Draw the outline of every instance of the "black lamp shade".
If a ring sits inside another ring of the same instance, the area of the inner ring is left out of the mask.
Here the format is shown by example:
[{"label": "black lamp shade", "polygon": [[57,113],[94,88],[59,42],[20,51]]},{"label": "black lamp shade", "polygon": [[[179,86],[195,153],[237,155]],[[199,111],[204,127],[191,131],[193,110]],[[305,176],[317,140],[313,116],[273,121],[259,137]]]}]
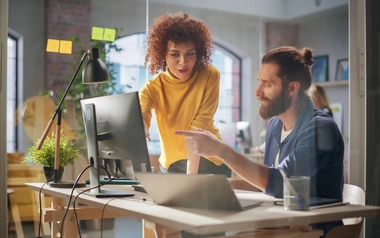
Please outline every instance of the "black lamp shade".
[{"label": "black lamp shade", "polygon": [[90,58],[86,64],[83,71],[82,82],[84,84],[92,84],[109,82],[109,74],[106,66],[103,61],[99,58],[99,49],[97,48],[91,48]]}]

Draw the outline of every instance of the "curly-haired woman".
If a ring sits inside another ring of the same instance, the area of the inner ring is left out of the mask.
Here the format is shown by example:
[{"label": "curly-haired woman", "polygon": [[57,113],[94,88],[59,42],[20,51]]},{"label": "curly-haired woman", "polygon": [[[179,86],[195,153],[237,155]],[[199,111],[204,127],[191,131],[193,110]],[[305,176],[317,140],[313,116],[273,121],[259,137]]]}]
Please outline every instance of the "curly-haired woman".
[{"label": "curly-haired woman", "polygon": [[214,124],[214,115],[218,106],[220,78],[220,73],[216,68],[210,65],[213,43],[208,27],[199,20],[191,17],[186,14],[180,12],[172,14],[167,14],[157,17],[149,30],[147,41],[147,51],[144,65],[149,68],[151,74],[156,76],[145,84],[140,91],[140,100],[147,140],[150,140],[149,128],[153,109],[155,112],[161,144],[161,154],[159,159],[160,169],[163,173],[181,173],[224,174],[230,177],[231,171],[222,161],[215,157],[202,157],[187,150],[185,142],[174,135],[175,130],[191,130],[195,127],[207,130],[220,138],[218,130]]}]

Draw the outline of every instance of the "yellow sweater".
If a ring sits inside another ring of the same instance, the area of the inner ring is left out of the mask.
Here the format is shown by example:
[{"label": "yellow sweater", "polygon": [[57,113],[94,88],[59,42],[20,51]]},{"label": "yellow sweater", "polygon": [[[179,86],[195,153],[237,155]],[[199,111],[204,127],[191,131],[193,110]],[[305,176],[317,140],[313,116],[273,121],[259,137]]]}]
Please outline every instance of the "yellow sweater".
[{"label": "yellow sweater", "polygon": [[[221,138],[217,129],[214,124],[214,115],[217,109],[219,97],[220,75],[219,71],[213,66],[209,66],[195,71],[188,79],[177,79],[167,70],[147,82],[141,89],[139,94],[143,118],[149,128],[152,115],[152,110],[155,110],[161,145],[161,154],[159,160],[162,166],[168,169],[171,164],[179,160],[187,158],[187,148],[183,137],[174,135],[174,130],[191,130],[192,126],[208,130],[219,138]],[[206,158],[217,165],[221,165],[222,161],[214,157],[208,157]]]}]

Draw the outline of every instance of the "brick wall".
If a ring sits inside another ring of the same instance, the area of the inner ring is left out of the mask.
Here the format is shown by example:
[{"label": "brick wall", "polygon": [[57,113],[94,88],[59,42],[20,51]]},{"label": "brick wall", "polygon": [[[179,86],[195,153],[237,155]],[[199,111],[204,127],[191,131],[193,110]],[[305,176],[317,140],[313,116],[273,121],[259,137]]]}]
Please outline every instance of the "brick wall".
[{"label": "brick wall", "polygon": [[[88,50],[91,46],[91,0],[45,0],[45,21],[46,39],[73,40],[75,37],[76,39],[73,43],[72,54],[63,54],[46,52],[45,83],[45,89],[54,91],[53,100],[57,93],[63,93],[72,77],[78,65],[84,51]],[[87,164],[87,160],[85,156],[79,153],[80,160],[75,162],[65,168],[65,179],[72,180],[76,177]],[[78,130],[75,115],[74,103],[80,102],[74,102],[67,97],[65,101],[67,104],[62,117],[74,130]],[[88,173],[85,173],[82,179],[88,178]],[[82,70],[77,73],[81,74]]]},{"label": "brick wall", "polygon": [[46,39],[72,40],[74,37],[78,39],[78,42],[73,42],[73,50],[71,55],[46,52],[45,85],[45,90],[53,90],[54,93],[59,92],[63,92],[75,71],[81,57],[80,51],[89,49],[90,45],[91,31],[90,19],[91,15],[91,0],[45,0],[45,6]]},{"label": "brick wall", "polygon": [[282,23],[274,22],[267,22],[265,25],[266,47],[266,52],[267,52],[272,49],[282,46],[291,46],[298,47],[299,41],[298,43],[299,33],[299,28],[297,24]]}]

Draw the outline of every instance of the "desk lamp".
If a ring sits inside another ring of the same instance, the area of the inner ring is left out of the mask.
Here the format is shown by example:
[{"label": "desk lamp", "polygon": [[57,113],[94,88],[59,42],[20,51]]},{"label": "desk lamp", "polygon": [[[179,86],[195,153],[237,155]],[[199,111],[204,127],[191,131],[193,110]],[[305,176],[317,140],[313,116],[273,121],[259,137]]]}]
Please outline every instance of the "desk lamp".
[{"label": "desk lamp", "polygon": [[79,182],[75,185],[75,182],[71,181],[60,181],[59,174],[60,152],[60,142],[61,110],[61,106],[68,92],[71,87],[73,82],[85,60],[88,59],[83,71],[82,82],[84,84],[89,84],[104,83],[109,81],[109,76],[108,71],[105,65],[99,57],[99,48],[92,48],[91,51],[89,50],[84,53],[76,70],[63,95],[59,103],[56,108],[54,113],[52,117],[49,121],[42,135],[36,148],[39,150],[42,146],[53,123],[57,116],[56,129],[56,134],[55,132],[56,140],[55,154],[54,167],[54,181],[49,183],[49,186],[54,187],[62,188],[66,188],[79,187],[85,187],[87,183]]}]

